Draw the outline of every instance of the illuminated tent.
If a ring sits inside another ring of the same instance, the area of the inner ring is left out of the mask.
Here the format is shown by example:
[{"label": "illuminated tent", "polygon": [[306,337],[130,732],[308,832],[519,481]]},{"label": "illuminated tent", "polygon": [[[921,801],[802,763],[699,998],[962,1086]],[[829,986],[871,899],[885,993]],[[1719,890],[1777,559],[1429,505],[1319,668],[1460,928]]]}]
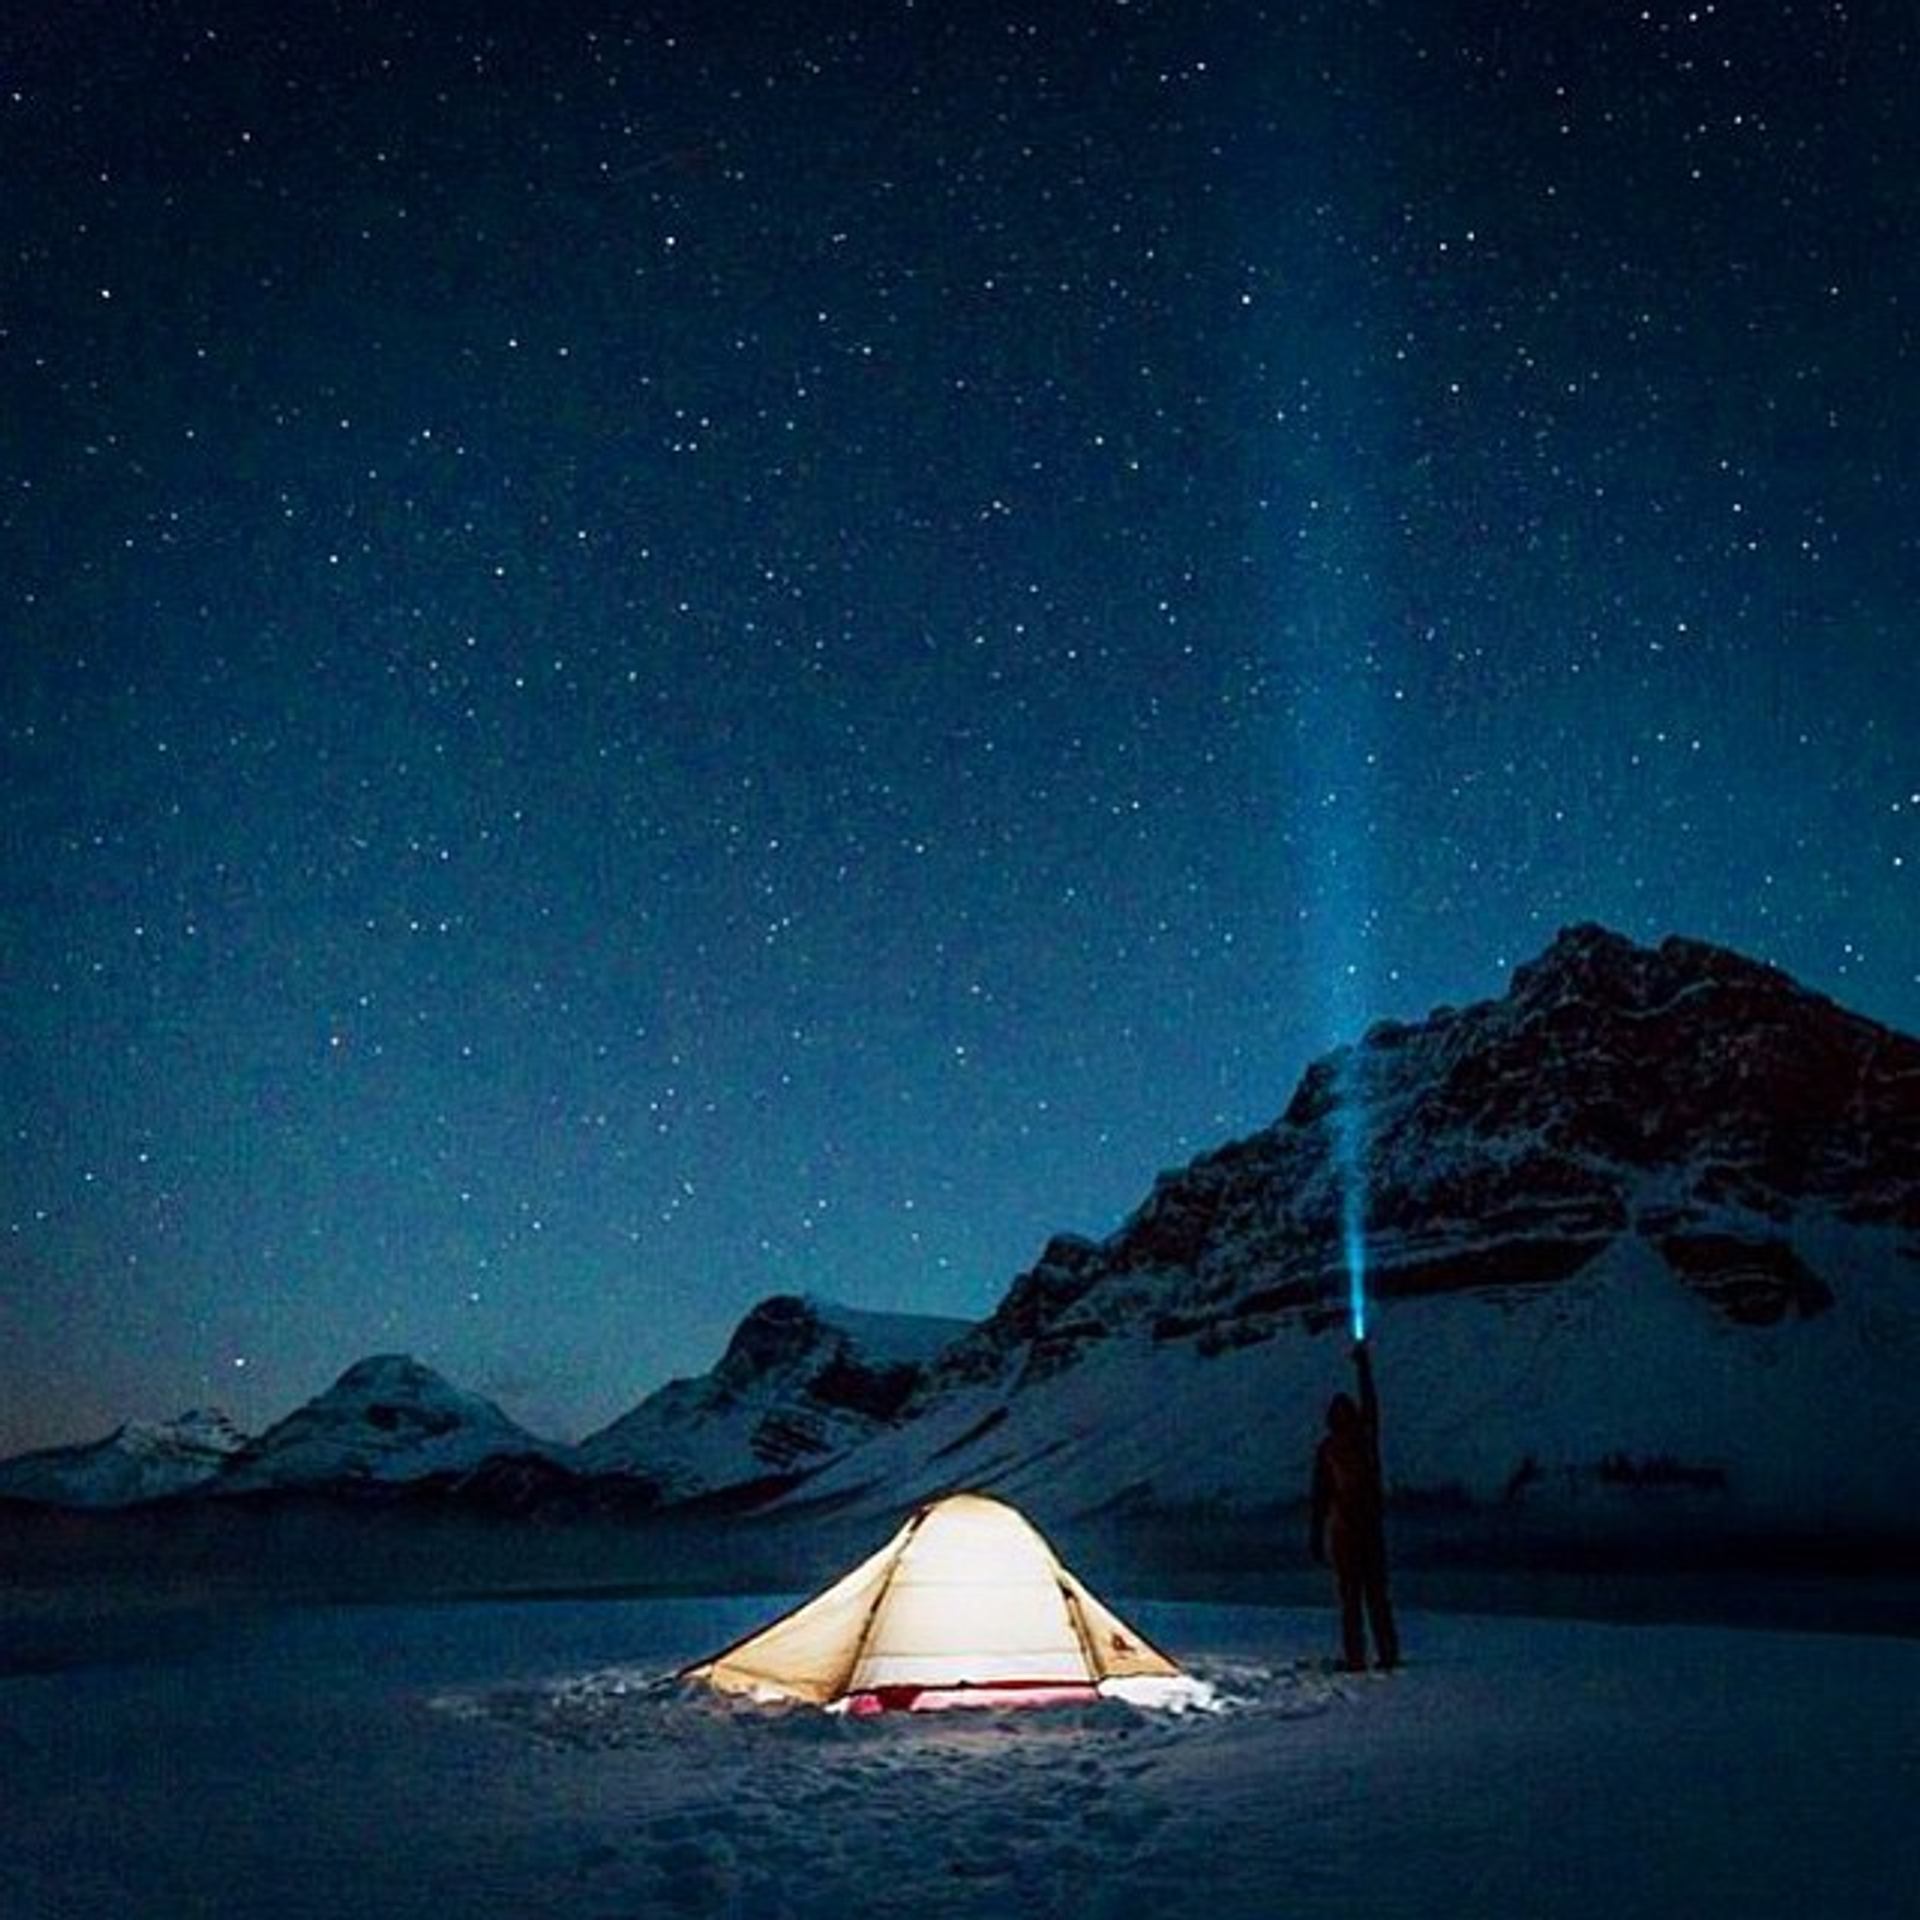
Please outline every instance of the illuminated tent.
[{"label": "illuminated tent", "polygon": [[870,1714],[885,1708],[1024,1704],[1146,1694],[1183,1681],[1180,1668],[1118,1619],[1064,1568],[1037,1529],[1013,1508],[980,1494],[955,1494],[920,1509],[883,1548],[803,1606],[682,1675],[763,1700],[789,1699]]}]

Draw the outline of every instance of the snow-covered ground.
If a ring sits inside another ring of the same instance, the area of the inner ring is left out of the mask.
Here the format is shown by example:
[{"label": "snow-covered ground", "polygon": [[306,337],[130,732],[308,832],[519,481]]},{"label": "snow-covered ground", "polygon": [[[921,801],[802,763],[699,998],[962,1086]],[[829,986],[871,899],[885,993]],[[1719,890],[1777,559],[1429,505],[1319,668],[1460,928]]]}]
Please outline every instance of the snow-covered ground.
[{"label": "snow-covered ground", "polygon": [[1173,1716],[1109,1705],[1004,1716],[892,1716],[864,1724],[689,1695],[663,1676],[762,1620],[780,1599],[543,1601],[117,1617],[112,1625],[22,1617],[0,1624],[0,1907],[9,1920],[130,1920],[195,1915],[325,1920],[603,1920],[677,1914],[1184,1916],[1756,1916],[1920,1915],[1920,1640],[1452,1615],[1409,1616],[1410,1667],[1392,1678],[1347,1679],[1325,1671],[1331,1616],[1318,1611],[1142,1603],[1113,1596],[1131,1618],[1218,1688],[1218,1710]]}]

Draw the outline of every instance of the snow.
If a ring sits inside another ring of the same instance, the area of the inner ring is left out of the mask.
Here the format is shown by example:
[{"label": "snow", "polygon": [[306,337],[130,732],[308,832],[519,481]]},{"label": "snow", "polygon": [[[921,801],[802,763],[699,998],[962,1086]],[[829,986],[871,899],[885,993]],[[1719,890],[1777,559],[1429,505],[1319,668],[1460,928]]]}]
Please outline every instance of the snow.
[{"label": "snow", "polygon": [[[877,1413],[814,1391],[834,1365],[847,1364],[880,1372],[902,1367],[919,1369],[970,1329],[968,1322],[933,1316],[850,1309],[815,1296],[777,1296],[761,1303],[743,1323],[726,1355],[708,1374],[670,1382],[613,1423],[584,1439],[570,1463],[590,1473],[637,1475],[654,1482],[674,1500],[805,1468],[855,1447],[881,1424]],[[769,1350],[743,1354],[739,1345],[745,1331],[771,1325],[779,1329]]]},{"label": "snow", "polygon": [[348,1368],[333,1385],[264,1432],[220,1479],[215,1490],[224,1494],[360,1479],[397,1482],[440,1474],[468,1472],[497,1455],[552,1454],[555,1450],[519,1426],[489,1400],[459,1388],[408,1355],[372,1355]]},{"label": "snow", "polygon": [[1112,1703],[1018,1714],[846,1717],[747,1706],[679,1685],[670,1674],[789,1604],[791,1596],[445,1604],[78,1617],[51,1610],[0,1618],[0,1911],[16,1920],[126,1920],[200,1912],[278,1920],[474,1920],[713,1914],[1183,1916],[1523,1914],[1548,1920],[1920,1914],[1920,1640],[1415,1613],[1404,1621],[1411,1664],[1391,1678],[1328,1673],[1332,1618],[1320,1610],[1160,1604],[1117,1594],[1114,1602],[1215,1689],[1215,1710],[1169,1714]]},{"label": "snow", "polygon": [[[1626,1236],[1569,1281],[1499,1299],[1459,1292],[1393,1300],[1380,1308],[1376,1344],[1388,1478],[1399,1493],[1472,1500],[1486,1525],[1520,1512],[1576,1527],[1647,1528],[1686,1504],[1695,1523],[1812,1530],[1835,1524],[1907,1526],[1920,1462],[1920,1415],[1910,1385],[1920,1346],[1920,1309],[1895,1284],[1894,1235],[1823,1219],[1809,1241],[1831,1270],[1850,1274],[1848,1302],[1811,1322],[1739,1327],[1674,1279],[1647,1244]],[[1000,1379],[947,1389],[920,1417],[834,1459],[791,1498],[888,1505],[963,1484],[1005,1494],[1045,1523],[1146,1493],[1169,1508],[1208,1503],[1252,1511],[1300,1496],[1329,1393],[1350,1383],[1346,1328],[1284,1328],[1260,1343],[1208,1354],[1190,1341],[1157,1342],[1145,1326],[1118,1324],[1067,1369],[1015,1387]],[[1721,1478],[1691,1495],[1608,1485],[1597,1469],[1608,1456],[1668,1461]],[[1507,1490],[1530,1460],[1523,1510],[1506,1507]],[[1780,1418],[1781,1408],[1822,1410],[1814,1432],[1803,1417]]]},{"label": "snow", "polygon": [[210,1482],[248,1438],[219,1410],[195,1409],[167,1422],[129,1421],[101,1440],[74,1446],[45,1449],[0,1462],[0,1496],[78,1507],[115,1507],[179,1494]]}]

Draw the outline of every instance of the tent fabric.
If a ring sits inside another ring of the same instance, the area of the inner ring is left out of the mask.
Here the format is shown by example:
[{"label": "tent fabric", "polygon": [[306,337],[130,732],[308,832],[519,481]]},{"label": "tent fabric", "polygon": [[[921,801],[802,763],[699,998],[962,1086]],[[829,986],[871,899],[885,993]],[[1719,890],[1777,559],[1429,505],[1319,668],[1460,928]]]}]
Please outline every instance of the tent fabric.
[{"label": "tent fabric", "polygon": [[982,1494],[955,1494],[919,1510],[885,1546],[802,1607],[684,1674],[723,1691],[827,1705],[857,1697],[899,1703],[923,1692],[949,1696],[973,1687],[996,1692],[1072,1688],[1084,1694],[1108,1680],[1178,1676],[1180,1669],[1097,1600],[1062,1566],[1039,1531],[1012,1507]]}]

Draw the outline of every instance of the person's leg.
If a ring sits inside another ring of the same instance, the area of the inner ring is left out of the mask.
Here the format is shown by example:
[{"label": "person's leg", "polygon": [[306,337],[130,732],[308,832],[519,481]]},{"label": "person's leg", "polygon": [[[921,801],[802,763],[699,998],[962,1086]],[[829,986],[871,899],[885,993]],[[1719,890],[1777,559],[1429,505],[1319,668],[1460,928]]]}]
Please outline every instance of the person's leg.
[{"label": "person's leg", "polygon": [[1382,1540],[1371,1544],[1366,1559],[1364,1586],[1367,1615],[1370,1621],[1377,1662],[1384,1670],[1397,1667],[1400,1657],[1398,1638],[1389,1594],[1387,1561],[1384,1544]]},{"label": "person's leg", "polygon": [[1337,1584],[1342,1636],[1342,1665],[1349,1671],[1364,1671],[1366,1667],[1366,1641],[1363,1620],[1363,1572],[1354,1542],[1342,1535],[1330,1539],[1330,1553]]}]

